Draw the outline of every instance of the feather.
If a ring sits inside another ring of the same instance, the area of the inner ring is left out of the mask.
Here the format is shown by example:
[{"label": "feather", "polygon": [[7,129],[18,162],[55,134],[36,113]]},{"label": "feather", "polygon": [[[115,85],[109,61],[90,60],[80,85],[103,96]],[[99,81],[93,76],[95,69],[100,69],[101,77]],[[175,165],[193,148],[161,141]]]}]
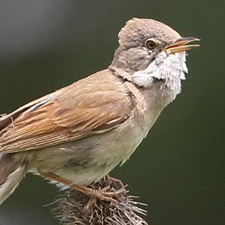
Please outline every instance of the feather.
[{"label": "feather", "polygon": [[61,143],[73,141],[87,136],[100,134],[112,129],[125,121],[129,117],[134,106],[127,89],[123,84],[123,82],[109,70],[104,70],[59,90],[21,107],[10,114],[0,118],[0,153],[9,153],[43,148]]}]

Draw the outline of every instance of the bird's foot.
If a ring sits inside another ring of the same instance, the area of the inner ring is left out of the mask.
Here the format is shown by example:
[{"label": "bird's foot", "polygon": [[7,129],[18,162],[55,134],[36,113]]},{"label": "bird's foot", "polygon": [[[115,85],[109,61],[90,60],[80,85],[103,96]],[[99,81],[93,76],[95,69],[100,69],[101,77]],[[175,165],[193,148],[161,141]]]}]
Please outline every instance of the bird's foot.
[{"label": "bird's foot", "polygon": [[95,203],[97,200],[98,199],[102,201],[112,202],[110,203],[115,204],[117,204],[118,203],[116,199],[114,199],[115,197],[124,192],[124,188],[118,189],[120,190],[112,191],[108,191],[110,188],[110,186],[108,186],[102,189],[99,189],[99,190],[87,187],[84,188],[87,188],[87,192],[84,193],[90,197],[90,198],[88,202],[87,203],[84,208],[86,209],[90,209]]},{"label": "bird's foot", "polygon": [[[124,192],[124,190],[125,190],[123,186],[119,189],[114,191],[109,191],[110,187],[111,186],[107,186],[101,189],[96,189],[89,187],[84,186],[71,183],[72,182],[55,174],[51,173],[43,173],[39,171],[40,174],[44,177],[48,179],[53,180],[59,183],[61,183],[70,187],[90,197],[90,198],[86,205],[85,204],[85,209],[88,209],[92,207],[93,205],[97,200],[98,199],[102,201],[105,201],[110,202],[114,204],[117,204],[117,200],[113,198]],[[113,181],[118,183],[121,184],[121,181],[113,178]],[[107,179],[111,179],[112,181],[112,178],[108,176]]]}]

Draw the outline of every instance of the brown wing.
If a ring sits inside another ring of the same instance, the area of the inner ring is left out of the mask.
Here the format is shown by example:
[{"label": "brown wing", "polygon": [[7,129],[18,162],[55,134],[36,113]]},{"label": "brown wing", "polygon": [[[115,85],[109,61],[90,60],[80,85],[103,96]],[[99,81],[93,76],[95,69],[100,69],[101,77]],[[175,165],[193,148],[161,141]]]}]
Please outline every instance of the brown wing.
[{"label": "brown wing", "polygon": [[50,94],[30,103],[7,115],[0,118],[0,152],[16,152],[41,148],[75,140],[93,134],[100,133],[113,128],[118,124],[124,122],[130,115],[133,108],[133,104],[128,91],[119,78],[115,76],[108,70],[104,70]]}]

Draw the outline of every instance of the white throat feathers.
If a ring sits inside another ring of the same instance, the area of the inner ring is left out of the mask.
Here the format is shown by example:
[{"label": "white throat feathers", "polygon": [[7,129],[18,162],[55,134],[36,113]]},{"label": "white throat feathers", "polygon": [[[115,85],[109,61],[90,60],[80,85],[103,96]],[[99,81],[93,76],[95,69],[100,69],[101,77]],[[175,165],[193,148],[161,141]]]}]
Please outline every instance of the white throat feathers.
[{"label": "white throat feathers", "polygon": [[132,81],[137,85],[141,87],[148,88],[152,87],[153,86],[155,81],[162,81],[162,83],[160,87],[160,89],[170,91],[174,92],[173,93],[174,97],[181,92],[181,80],[185,80],[185,75],[188,71],[186,64],[186,54],[185,52],[181,52],[173,54],[169,54],[169,55],[165,52],[161,52],[156,58],[153,62],[150,63],[148,67],[144,70],[136,72],[132,75]]}]

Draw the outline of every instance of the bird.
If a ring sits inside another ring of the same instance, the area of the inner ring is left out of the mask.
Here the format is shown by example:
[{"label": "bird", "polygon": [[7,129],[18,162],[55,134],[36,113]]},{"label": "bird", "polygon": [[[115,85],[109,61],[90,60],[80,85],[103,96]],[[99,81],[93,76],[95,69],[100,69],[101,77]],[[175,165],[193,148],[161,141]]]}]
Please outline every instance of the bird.
[{"label": "bird", "polygon": [[198,47],[193,41],[200,41],[194,37],[183,37],[173,29],[164,23],[149,18],[133,18],[127,21],[118,34],[118,41],[119,45],[114,54],[112,62],[106,69],[99,71],[69,85],[37,99],[11,112],[0,117],[0,205],[13,193],[27,172],[37,174],[48,180],[80,191],[88,195],[95,195],[103,200],[109,200],[112,196],[105,191],[97,190],[93,191],[87,186],[99,180],[105,176],[118,165],[125,163],[147,135],[162,111],[181,91],[181,83],[188,71],[186,64],[186,51]]}]

